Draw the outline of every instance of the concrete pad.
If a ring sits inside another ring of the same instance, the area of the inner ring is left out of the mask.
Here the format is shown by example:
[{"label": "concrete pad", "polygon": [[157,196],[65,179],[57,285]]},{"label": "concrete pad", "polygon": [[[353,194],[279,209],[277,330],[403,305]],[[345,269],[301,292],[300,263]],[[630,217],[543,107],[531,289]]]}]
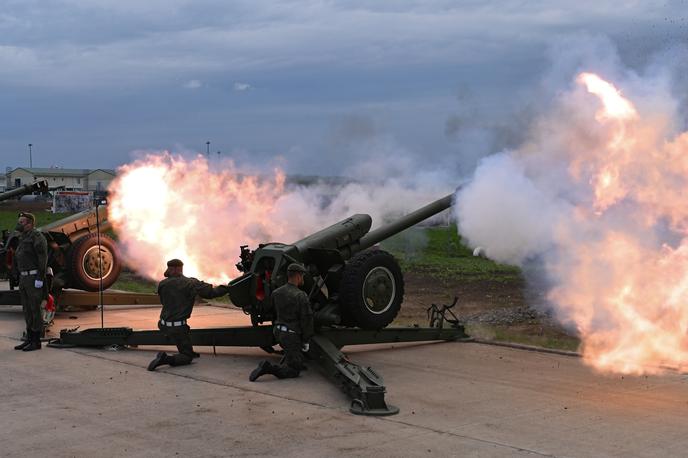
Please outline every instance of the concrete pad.
[{"label": "concrete pad", "polygon": [[[144,348],[115,351],[84,349],[50,349],[27,353],[11,350],[24,326],[21,313],[1,313],[0,318],[0,435],[3,456],[169,456],[173,455],[210,456],[263,455],[304,456],[348,455],[353,456],[680,456],[688,446],[685,423],[688,418],[688,381],[678,373],[659,377],[628,377],[599,375],[586,367],[576,358],[469,343],[404,344],[345,349],[353,361],[373,367],[386,378],[388,402],[402,408],[399,415],[381,418],[361,417],[348,413],[348,399],[313,368],[297,379],[280,381],[267,376],[252,384],[247,376],[261,358],[274,358],[257,349],[221,348],[214,357],[212,348],[198,347],[202,357],[190,366],[149,371],[144,370],[156,350]],[[195,309],[191,327],[209,327],[248,324],[248,318],[239,311],[204,305]],[[105,311],[105,326],[130,326],[139,329],[154,329],[159,309],[124,309]],[[98,311],[58,314],[53,334],[63,327],[100,327],[100,315]]]}]

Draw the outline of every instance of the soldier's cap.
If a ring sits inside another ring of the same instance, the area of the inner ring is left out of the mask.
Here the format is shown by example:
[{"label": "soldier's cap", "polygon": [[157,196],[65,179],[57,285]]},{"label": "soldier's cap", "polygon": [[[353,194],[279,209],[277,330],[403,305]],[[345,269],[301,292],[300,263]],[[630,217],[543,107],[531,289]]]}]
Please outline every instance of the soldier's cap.
[{"label": "soldier's cap", "polygon": [[175,258],[168,261],[167,264],[168,267],[181,267],[183,266],[183,262],[180,260]]},{"label": "soldier's cap", "polygon": [[306,273],[306,269],[305,268],[302,264],[298,263],[292,263],[287,267],[287,272],[293,272]]},{"label": "soldier's cap", "polygon": [[20,212],[18,216],[19,218],[24,217],[30,220],[32,224],[35,224],[35,217],[32,213],[26,212]]}]

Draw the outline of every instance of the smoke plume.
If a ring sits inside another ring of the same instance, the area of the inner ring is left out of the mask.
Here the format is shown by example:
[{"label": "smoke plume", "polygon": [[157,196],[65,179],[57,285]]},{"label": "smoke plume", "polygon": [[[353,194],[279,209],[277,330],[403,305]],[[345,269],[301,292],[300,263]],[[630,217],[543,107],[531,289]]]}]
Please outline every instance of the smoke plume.
[{"label": "smoke plume", "polygon": [[481,160],[470,184],[458,192],[455,212],[461,232],[473,246],[480,246],[495,260],[522,265],[535,260],[544,266],[551,288],[547,297],[561,320],[575,328],[581,336],[584,359],[600,370],[627,373],[659,372],[667,368],[680,369],[688,366],[688,202],[682,194],[688,185],[688,136],[676,92],[679,81],[673,67],[655,62],[640,73],[623,67],[609,43],[591,40],[601,46],[568,43],[542,86],[553,90],[566,74],[568,82],[558,91],[549,108],[534,120],[527,133],[527,140],[517,148]]},{"label": "smoke plume", "polygon": [[127,263],[141,274],[152,279],[160,279],[168,259],[179,258],[185,261],[185,273],[216,283],[225,283],[239,274],[233,265],[238,261],[239,247],[246,244],[255,249],[258,244],[274,241],[290,243],[356,213],[369,213],[373,219],[373,225],[377,226],[453,191],[439,174],[411,174],[411,163],[398,154],[394,178],[365,175],[374,169],[385,170],[383,158],[374,155],[360,164],[359,180],[314,180],[306,184],[289,183],[279,168],[265,174],[249,173],[227,160],[222,166],[211,169],[206,158],[200,155],[190,158],[165,152],[146,154],[139,159],[120,168],[117,178],[110,187],[111,196],[109,208],[110,218],[118,232],[120,245]]}]

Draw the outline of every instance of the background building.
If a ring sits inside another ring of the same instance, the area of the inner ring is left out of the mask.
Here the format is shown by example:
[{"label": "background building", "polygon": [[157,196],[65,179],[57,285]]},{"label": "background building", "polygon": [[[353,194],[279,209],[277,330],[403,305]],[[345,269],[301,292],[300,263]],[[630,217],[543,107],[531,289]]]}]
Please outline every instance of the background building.
[{"label": "background building", "polygon": [[[6,188],[11,189],[43,179],[47,180],[50,188],[63,188],[64,190],[85,191],[105,191],[115,176],[115,171],[110,169],[75,169],[53,168],[22,168],[14,168],[8,172],[5,178]],[[2,181],[0,181],[0,188],[2,185]]]}]

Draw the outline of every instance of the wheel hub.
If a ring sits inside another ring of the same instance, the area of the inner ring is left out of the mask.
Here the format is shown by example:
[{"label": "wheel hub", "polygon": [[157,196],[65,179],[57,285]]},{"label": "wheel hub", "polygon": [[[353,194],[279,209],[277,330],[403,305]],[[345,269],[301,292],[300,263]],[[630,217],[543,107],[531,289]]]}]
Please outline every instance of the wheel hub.
[{"label": "wheel hub", "polygon": [[105,247],[101,245],[100,248],[96,245],[88,249],[83,258],[83,269],[86,276],[93,280],[100,280],[101,264],[102,262],[102,278],[106,278],[111,273],[114,264],[112,253]]},{"label": "wheel hub", "polygon": [[384,266],[379,266],[370,270],[366,276],[363,287],[363,296],[364,302],[369,311],[375,314],[382,314],[391,307],[395,297],[396,291],[396,283],[392,272]]}]

